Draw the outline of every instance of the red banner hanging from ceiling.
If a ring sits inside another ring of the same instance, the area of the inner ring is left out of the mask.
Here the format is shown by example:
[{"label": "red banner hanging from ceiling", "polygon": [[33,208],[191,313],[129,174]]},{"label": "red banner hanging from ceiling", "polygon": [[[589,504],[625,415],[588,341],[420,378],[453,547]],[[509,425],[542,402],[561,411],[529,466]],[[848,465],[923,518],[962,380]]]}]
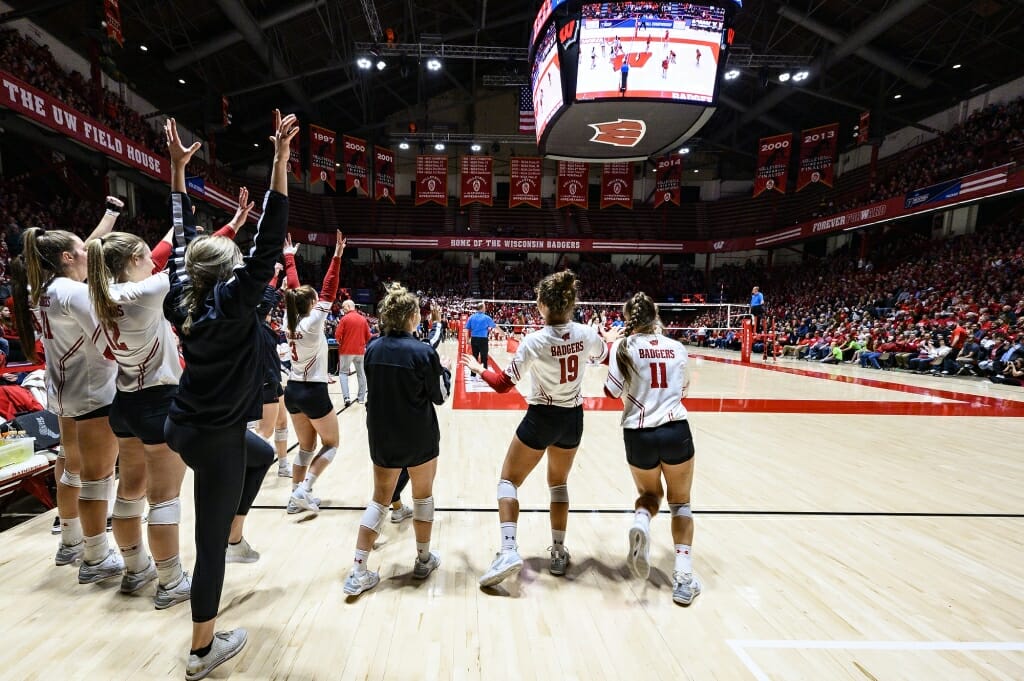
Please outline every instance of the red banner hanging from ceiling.
[{"label": "red banner hanging from ceiling", "polygon": [[556,191],[556,208],[560,209],[564,207],[573,206],[586,208],[588,204],[588,164],[579,162],[559,161]]},{"label": "red banner hanging from ceiling", "polygon": [[858,144],[867,144],[870,138],[871,111],[865,111],[860,114],[857,141]]},{"label": "red banner hanging from ceiling", "polygon": [[602,171],[600,208],[604,209],[615,205],[632,209],[633,203],[634,169],[631,162],[604,163]]},{"label": "red banner hanging from ceiling", "polygon": [[311,185],[315,187],[318,182],[324,182],[333,189],[336,189],[336,132],[316,125],[310,125],[310,171]]},{"label": "red banner hanging from ceiling", "polygon": [[510,208],[520,205],[527,205],[537,208],[541,206],[542,159],[535,157],[513,157],[511,161],[509,203]]},{"label": "red banner hanging from ceiling", "polygon": [[415,205],[419,206],[429,203],[436,203],[442,206],[447,206],[447,188],[448,160],[447,156],[435,155],[418,155],[416,161],[416,192]]},{"label": "red banner hanging from ceiling", "polygon": [[834,184],[834,166],[836,155],[838,139],[839,123],[832,124],[802,131],[801,136],[800,161],[797,185],[797,192],[814,183],[819,183],[831,188]]},{"label": "red banner hanging from ceiling", "polygon": [[122,31],[121,16],[119,5],[119,0],[104,0],[104,11],[107,36],[111,39],[118,43],[119,46],[124,47],[124,39]]},{"label": "red banner hanging from ceiling", "polygon": [[657,208],[666,203],[671,203],[679,207],[681,203],[682,158],[677,155],[669,155],[656,160],[656,181],[654,197],[654,207]]},{"label": "red banner hanging from ceiling", "polygon": [[460,173],[461,198],[460,205],[465,206],[472,203],[480,203],[487,206],[493,206],[492,184],[493,176],[493,158],[489,156],[463,156],[461,160]]},{"label": "red banner hanging from ceiling", "polygon": [[375,200],[387,200],[394,204],[396,203],[395,192],[395,156],[393,150],[375,146],[374,189]]},{"label": "red banner hanging from ceiling", "polygon": [[358,196],[367,196],[369,192],[369,154],[366,140],[345,135],[343,135],[343,160],[345,175],[345,192],[355,190]]},{"label": "red banner hanging from ceiling", "polygon": [[758,196],[769,190],[775,190],[784,194],[786,190],[792,143],[792,132],[787,134],[764,138],[759,141],[758,164],[754,184],[754,197]]}]

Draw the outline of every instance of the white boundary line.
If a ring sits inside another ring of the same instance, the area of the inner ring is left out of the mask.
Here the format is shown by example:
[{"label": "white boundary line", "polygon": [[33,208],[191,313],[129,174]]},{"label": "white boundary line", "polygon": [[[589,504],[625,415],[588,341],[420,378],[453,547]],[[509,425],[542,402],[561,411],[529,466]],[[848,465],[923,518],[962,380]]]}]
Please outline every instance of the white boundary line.
[{"label": "white boundary line", "polygon": [[771,681],[768,676],[748,653],[748,649],[837,650],[946,651],[997,651],[1024,652],[1024,642],[983,642],[939,641],[842,641],[820,640],[742,640],[728,639],[727,643],[757,681]]}]

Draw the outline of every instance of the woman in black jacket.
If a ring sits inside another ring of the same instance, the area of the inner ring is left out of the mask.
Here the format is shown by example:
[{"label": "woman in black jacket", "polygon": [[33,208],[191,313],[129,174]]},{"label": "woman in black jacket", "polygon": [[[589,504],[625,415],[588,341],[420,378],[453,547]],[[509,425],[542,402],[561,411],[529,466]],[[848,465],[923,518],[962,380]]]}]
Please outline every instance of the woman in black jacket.
[{"label": "woman in black jacket", "polygon": [[264,199],[262,216],[251,253],[244,259],[233,241],[217,237],[196,237],[195,224],[184,182],[185,164],[199,147],[198,143],[187,149],[181,145],[173,118],[168,121],[166,131],[172,167],[172,211],[175,251],[170,270],[172,287],[165,301],[165,313],[179,335],[186,366],[177,393],[171,405],[165,427],[166,439],[194,472],[197,557],[192,586],[193,645],[186,665],[186,680],[200,679],[241,650],[247,640],[245,629],[214,633],[225,570],[225,557],[232,525],[247,513],[275,456],[269,444],[247,429],[247,423],[262,416],[262,387],[266,370],[264,358],[277,358],[256,311],[281,252],[287,225],[287,166],[290,140],[299,132],[294,114],[283,118],[275,109],[274,160],[270,189]]}]

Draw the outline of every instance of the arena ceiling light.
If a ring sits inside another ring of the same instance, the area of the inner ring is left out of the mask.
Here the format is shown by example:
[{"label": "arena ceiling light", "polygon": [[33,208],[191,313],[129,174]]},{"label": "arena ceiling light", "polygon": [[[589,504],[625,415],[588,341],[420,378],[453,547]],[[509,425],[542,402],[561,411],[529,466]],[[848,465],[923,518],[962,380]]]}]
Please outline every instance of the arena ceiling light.
[{"label": "arena ceiling light", "polygon": [[428,70],[435,72],[441,70],[442,66],[442,62],[436,58],[431,58],[426,62],[426,66]]},{"label": "arena ceiling light", "polygon": [[472,152],[477,152],[481,151],[482,148],[480,144],[476,143],[473,143],[470,148]]},{"label": "arena ceiling light", "polygon": [[405,142],[401,142],[398,147],[402,150],[408,150],[410,147],[409,143]]},{"label": "arena ceiling light", "polygon": [[371,69],[373,64],[369,58],[364,57],[360,57],[356,62],[358,67],[363,70],[367,70]]},{"label": "arena ceiling light", "polygon": [[187,84],[186,83],[185,79],[181,78],[179,78],[178,81],[179,84],[183,85]]},{"label": "arena ceiling light", "polygon": [[724,80],[733,80],[739,77],[742,73],[737,69],[731,69],[724,74]]},{"label": "arena ceiling light", "polygon": [[902,94],[895,94],[893,98],[894,100],[898,100],[902,98]]},{"label": "arena ceiling light", "polygon": [[146,45],[142,44],[139,47],[140,50],[144,52],[146,52],[148,51],[148,47]]},{"label": "arena ceiling light", "polygon": [[959,69],[963,66],[961,64],[957,63],[952,66],[952,69],[957,70],[955,69]]},{"label": "arena ceiling light", "polygon": [[382,71],[387,67],[387,63],[382,59],[376,62],[376,67],[378,71]]},{"label": "arena ceiling light", "polygon": [[779,83],[785,83],[789,81],[793,76],[788,72],[784,72],[778,76]]},{"label": "arena ceiling light", "polygon": [[794,74],[793,79],[794,82],[801,82],[805,80],[809,77],[809,71],[801,71]]},{"label": "arena ceiling light", "polygon": [[689,154],[691,150],[690,149],[689,147],[684,147],[680,149],[679,149],[678,153],[681,155],[685,155]]},{"label": "arena ceiling light", "polygon": [[445,146],[444,144],[439,142],[434,145],[434,149],[437,151],[443,151],[445,150]]}]

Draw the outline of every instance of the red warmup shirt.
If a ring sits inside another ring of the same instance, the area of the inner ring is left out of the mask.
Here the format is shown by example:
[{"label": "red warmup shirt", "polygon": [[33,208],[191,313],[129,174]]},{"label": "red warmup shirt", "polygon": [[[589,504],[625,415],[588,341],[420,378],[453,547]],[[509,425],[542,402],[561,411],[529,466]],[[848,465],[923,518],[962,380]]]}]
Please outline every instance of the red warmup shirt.
[{"label": "red warmup shirt", "polygon": [[335,337],[338,343],[338,350],[340,355],[363,355],[367,344],[371,337],[369,326],[365,317],[357,311],[353,310],[342,317],[338,323],[336,330]]}]

